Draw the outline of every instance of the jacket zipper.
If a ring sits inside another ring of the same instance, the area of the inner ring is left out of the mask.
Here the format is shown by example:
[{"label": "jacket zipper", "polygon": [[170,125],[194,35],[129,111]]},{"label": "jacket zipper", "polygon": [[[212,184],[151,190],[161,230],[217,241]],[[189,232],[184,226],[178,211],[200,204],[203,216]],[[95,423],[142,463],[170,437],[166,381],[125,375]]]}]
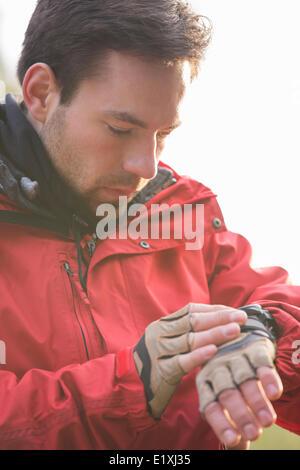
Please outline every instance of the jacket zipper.
[{"label": "jacket zipper", "polygon": [[69,281],[71,287],[72,295],[73,302],[74,312],[80,328],[84,344],[87,360],[90,360],[89,352],[88,351],[86,338],[82,327],[77,313],[75,301],[75,296],[74,289],[71,277],[74,273],[70,268],[69,264],[68,263],[64,263],[64,268],[67,273]]}]

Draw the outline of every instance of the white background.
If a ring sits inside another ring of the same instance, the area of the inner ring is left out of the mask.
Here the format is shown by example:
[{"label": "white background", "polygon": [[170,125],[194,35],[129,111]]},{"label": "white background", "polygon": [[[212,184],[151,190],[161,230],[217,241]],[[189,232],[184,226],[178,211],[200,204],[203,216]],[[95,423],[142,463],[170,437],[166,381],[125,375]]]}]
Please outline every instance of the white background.
[{"label": "white background", "polygon": [[[184,125],[169,141],[164,160],[181,173],[190,175],[212,188],[217,195],[229,229],[246,235],[253,247],[255,264],[260,266],[269,265],[281,265],[289,271],[293,282],[300,285],[300,223],[299,204],[300,200],[299,171],[300,141],[299,137],[300,111],[300,33],[299,22],[300,0],[192,0],[192,4],[200,13],[209,17],[214,25],[213,40],[209,48],[198,79],[187,98],[184,114]],[[7,74],[13,77],[26,25],[35,5],[33,0],[0,0],[0,38]]]}]

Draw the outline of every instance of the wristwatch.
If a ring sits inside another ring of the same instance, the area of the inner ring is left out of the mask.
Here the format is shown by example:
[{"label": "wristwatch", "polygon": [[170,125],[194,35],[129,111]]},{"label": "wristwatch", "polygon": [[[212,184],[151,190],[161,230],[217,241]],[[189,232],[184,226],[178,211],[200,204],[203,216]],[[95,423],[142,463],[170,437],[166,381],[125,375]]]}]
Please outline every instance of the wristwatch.
[{"label": "wristwatch", "polygon": [[279,332],[278,327],[272,315],[269,311],[258,304],[251,304],[251,305],[244,306],[238,308],[247,313],[248,317],[247,323],[241,327],[241,332],[258,331],[264,332],[275,344],[279,336]]}]

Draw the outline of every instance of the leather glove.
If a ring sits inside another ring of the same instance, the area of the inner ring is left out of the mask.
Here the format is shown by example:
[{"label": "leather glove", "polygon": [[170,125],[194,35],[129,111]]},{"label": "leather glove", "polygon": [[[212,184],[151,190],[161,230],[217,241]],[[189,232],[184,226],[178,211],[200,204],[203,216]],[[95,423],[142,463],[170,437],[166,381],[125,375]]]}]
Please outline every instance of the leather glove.
[{"label": "leather glove", "polygon": [[177,356],[190,351],[189,340],[189,334],[192,330],[191,319],[191,315],[189,312],[189,306],[185,306],[184,308],[170,315],[152,323],[147,327],[144,334],[134,350],[134,358],[137,370],[144,384],[149,410],[153,417],[157,419],[161,416],[163,412],[173,395],[181,379],[185,374],[180,365]]},{"label": "leather glove", "polygon": [[270,313],[259,305],[250,305],[239,309],[246,311],[248,318],[247,323],[241,327],[241,332],[238,338],[220,346],[215,356],[206,363],[196,377],[196,384],[199,396],[200,411],[203,415],[208,404],[218,400],[218,396],[225,390],[239,387],[243,383],[251,379],[257,379],[256,370],[263,366],[274,367],[274,362],[276,354],[276,335],[277,337],[276,325]]}]

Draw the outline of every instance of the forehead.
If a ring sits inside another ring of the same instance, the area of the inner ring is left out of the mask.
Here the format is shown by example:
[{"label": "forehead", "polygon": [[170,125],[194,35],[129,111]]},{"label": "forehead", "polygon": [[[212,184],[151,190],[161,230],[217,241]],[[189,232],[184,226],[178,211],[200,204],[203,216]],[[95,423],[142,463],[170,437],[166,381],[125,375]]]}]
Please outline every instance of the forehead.
[{"label": "forehead", "polygon": [[123,53],[111,52],[104,61],[100,63],[91,77],[83,82],[79,90],[79,94],[86,103],[104,113],[112,109],[133,114],[137,116],[151,127],[161,127],[165,124],[171,124],[176,118],[190,78],[187,72],[186,63],[179,63],[172,65],[166,65],[157,60],[149,60]]}]

